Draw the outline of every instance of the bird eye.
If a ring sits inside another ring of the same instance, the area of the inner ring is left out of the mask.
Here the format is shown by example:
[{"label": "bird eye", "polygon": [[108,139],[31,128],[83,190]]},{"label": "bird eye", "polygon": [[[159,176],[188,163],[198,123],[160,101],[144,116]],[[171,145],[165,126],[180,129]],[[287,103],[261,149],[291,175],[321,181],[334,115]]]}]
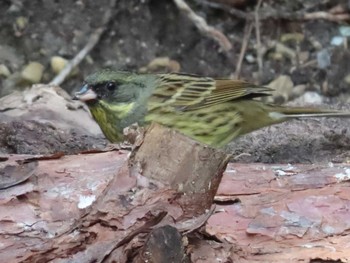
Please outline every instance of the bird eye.
[{"label": "bird eye", "polygon": [[117,85],[113,82],[108,82],[106,85],[107,89],[110,91],[111,91],[115,90],[116,86]]}]

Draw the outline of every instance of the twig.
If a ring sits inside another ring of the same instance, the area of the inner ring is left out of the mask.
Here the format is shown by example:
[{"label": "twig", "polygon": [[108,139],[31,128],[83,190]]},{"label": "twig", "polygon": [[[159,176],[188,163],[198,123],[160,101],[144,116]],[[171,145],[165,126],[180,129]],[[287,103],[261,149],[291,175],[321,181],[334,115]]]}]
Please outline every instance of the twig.
[{"label": "twig", "polygon": [[[274,19],[297,20],[315,20],[320,19],[327,20],[335,22],[340,22],[350,20],[350,14],[345,12],[345,10],[340,10],[344,12],[344,13],[339,12],[335,14],[333,10],[334,7],[326,11],[314,12],[308,13],[304,11],[306,10],[301,10],[293,12],[281,12],[278,10],[271,8],[262,12],[260,10],[259,16],[260,20]],[[224,4],[214,3],[208,1],[202,0],[204,1],[196,0],[200,4],[208,6],[212,8],[218,9],[228,13],[240,19],[245,19],[243,20],[251,21],[255,19],[254,12],[244,12],[238,9],[228,6]],[[323,4],[329,1],[325,1],[323,2],[319,2],[312,6],[312,8],[316,8],[317,5]],[[335,6],[338,11],[339,7]]]},{"label": "twig", "polygon": [[240,77],[241,69],[245,53],[246,53],[246,51],[250,37],[253,25],[249,22],[247,22],[247,26],[246,27],[243,41],[240,52],[239,58],[237,63],[235,72],[232,77],[236,79],[237,79]]},{"label": "twig", "polygon": [[241,158],[241,157],[248,156],[248,157],[252,156],[252,155],[248,153],[244,153],[245,152],[238,154],[238,155],[233,157],[232,160],[236,161],[237,160]]},{"label": "twig", "polygon": [[258,71],[258,84],[260,84],[260,82],[263,72],[263,63],[261,46],[260,27],[259,11],[262,1],[263,0],[259,0],[256,6],[254,14],[255,14],[255,29],[257,45],[257,53]]},{"label": "twig", "polygon": [[74,68],[81,63],[81,62],[86,56],[95,46],[99,41],[107,26],[112,17],[112,10],[113,10],[115,6],[116,0],[111,0],[110,5],[106,12],[104,18],[103,16],[102,26],[98,28],[93,32],[84,48],[80,50],[80,51],[73,59],[68,62],[59,74],[55,76],[53,80],[48,84],[51,85],[61,85]]},{"label": "twig", "polygon": [[320,19],[327,20],[335,22],[338,22],[350,20],[350,14],[348,13],[338,14],[334,14],[322,11],[318,12],[308,13],[304,14],[304,19],[307,20],[311,20]]},{"label": "twig", "polygon": [[52,85],[61,85],[74,68],[79,64],[98,42],[101,36],[105,29],[106,28],[102,27],[100,28],[99,28],[91,35],[89,40],[86,45],[72,60],[68,62],[61,72],[48,84]]},{"label": "twig", "polygon": [[313,60],[308,61],[303,64],[298,67],[300,68],[305,68],[311,66],[317,65],[317,60],[315,59]]},{"label": "twig", "polygon": [[194,231],[194,230],[198,229],[207,222],[207,221],[211,215],[215,212],[216,207],[215,203],[214,205],[212,205],[210,209],[203,214],[198,216],[199,217],[194,217],[188,220],[176,223],[174,227],[175,227],[181,232],[184,234],[187,234]]},{"label": "twig", "polygon": [[205,5],[210,7],[214,9],[224,10],[232,15],[237,17],[241,19],[248,19],[248,20],[252,17],[248,17],[246,16],[251,16],[251,14],[229,6],[222,4],[210,1],[202,0],[195,0],[198,4]]},{"label": "twig", "polygon": [[213,39],[220,45],[223,50],[228,51],[232,48],[232,44],[231,43],[225,35],[221,32],[213,27],[208,25],[206,21],[201,17],[196,14],[188,5],[184,0],[174,0],[174,2],[181,12],[185,13],[189,19],[193,22],[199,31],[205,35]]}]

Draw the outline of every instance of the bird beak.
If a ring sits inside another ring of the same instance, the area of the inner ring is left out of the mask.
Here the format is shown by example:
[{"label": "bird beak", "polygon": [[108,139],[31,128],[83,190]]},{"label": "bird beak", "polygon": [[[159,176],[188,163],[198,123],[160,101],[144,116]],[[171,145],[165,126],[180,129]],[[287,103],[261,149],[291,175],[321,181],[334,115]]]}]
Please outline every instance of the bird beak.
[{"label": "bird beak", "polygon": [[88,84],[85,84],[81,89],[80,91],[75,93],[75,96],[71,99],[75,100],[79,100],[83,102],[91,101],[92,100],[96,100],[97,98],[97,94],[90,88]]}]

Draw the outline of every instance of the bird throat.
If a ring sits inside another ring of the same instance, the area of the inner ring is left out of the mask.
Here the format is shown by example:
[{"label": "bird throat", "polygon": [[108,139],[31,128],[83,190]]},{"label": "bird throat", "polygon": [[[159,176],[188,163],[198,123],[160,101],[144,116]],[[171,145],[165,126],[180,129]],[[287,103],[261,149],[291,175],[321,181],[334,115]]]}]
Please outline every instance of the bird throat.
[{"label": "bird throat", "polygon": [[97,101],[99,102],[89,105],[90,111],[92,115],[95,120],[99,125],[102,131],[106,137],[110,142],[115,143],[123,141],[124,136],[123,131],[124,128],[130,125],[127,121],[128,117],[132,111],[133,107],[133,103],[112,105],[101,100]]}]

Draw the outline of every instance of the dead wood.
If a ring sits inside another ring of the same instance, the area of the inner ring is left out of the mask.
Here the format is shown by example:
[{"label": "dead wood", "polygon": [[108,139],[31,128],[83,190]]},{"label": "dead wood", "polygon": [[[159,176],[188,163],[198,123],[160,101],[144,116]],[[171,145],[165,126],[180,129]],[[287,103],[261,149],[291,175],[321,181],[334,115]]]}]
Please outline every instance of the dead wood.
[{"label": "dead wood", "polygon": [[215,195],[223,173],[228,162],[229,155],[222,151],[205,146],[192,140],[187,137],[172,130],[161,126],[157,124],[153,124],[149,129],[144,141],[142,145],[135,151],[129,162],[134,171],[140,172],[143,176],[168,185],[177,192],[182,193],[181,200],[186,207],[185,213],[190,217],[194,214],[201,214],[212,205],[212,201]]},{"label": "dead wood", "polygon": [[[143,143],[137,148],[128,162],[130,153],[125,151],[115,151],[66,156],[3,155],[4,173],[14,169],[8,169],[7,162],[18,170],[22,170],[32,162],[36,163],[30,171],[31,175],[28,180],[24,172],[22,178],[16,178],[16,183],[0,191],[0,242],[3,248],[0,252],[0,258],[7,262],[126,262],[144,258],[151,259],[155,262],[163,262],[163,256],[177,259],[186,257],[182,237],[183,233],[192,232],[201,227],[213,211],[206,212],[211,206],[224,170],[228,161],[228,156],[223,152],[199,144],[178,133],[158,125],[153,125],[146,133]],[[154,242],[166,239],[178,248],[173,254],[167,253],[168,246]],[[153,252],[153,257],[149,257],[149,252]]]}]

